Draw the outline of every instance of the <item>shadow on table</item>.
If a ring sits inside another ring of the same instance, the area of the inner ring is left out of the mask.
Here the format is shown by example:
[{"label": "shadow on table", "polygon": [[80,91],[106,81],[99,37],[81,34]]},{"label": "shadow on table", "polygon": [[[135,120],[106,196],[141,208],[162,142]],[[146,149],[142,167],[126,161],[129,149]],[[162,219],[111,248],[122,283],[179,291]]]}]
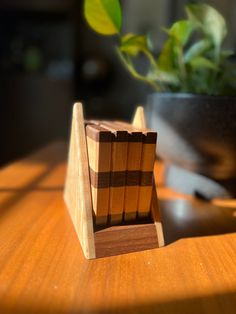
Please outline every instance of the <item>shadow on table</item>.
[{"label": "shadow on table", "polygon": [[88,304],[83,304],[76,307],[76,300],[73,307],[63,309],[63,306],[59,307],[55,307],[52,303],[48,306],[41,304],[40,305],[23,303],[14,305],[14,306],[6,304],[4,305],[0,303],[0,314],[53,314],[51,313],[59,314],[114,314],[124,313],[143,314],[163,314],[161,313],[170,314],[197,314],[201,313],[222,314],[222,313],[229,314],[235,314],[236,304],[236,291],[233,292],[216,294],[207,296],[201,296],[190,298],[166,301],[155,302],[144,304],[140,304],[138,303],[133,305],[117,307],[107,307],[104,299],[104,309],[94,309]]},{"label": "shadow on table", "polygon": [[[195,237],[222,234],[236,232],[236,208],[220,207],[205,201],[177,199],[178,200],[160,200],[160,204],[161,214],[166,245],[179,239],[189,237]],[[0,193],[10,192],[12,194],[1,203],[0,214],[0,219],[12,209],[15,204],[23,198],[30,192],[34,191],[51,192],[63,192],[64,177],[62,182],[58,182],[58,179],[54,179],[55,185],[51,184],[45,186],[41,184],[55,172],[58,165],[65,161],[68,147],[67,144],[58,142],[50,145],[22,160],[25,171],[27,171],[27,165],[36,165],[39,163],[44,165],[41,170],[37,175],[33,175],[26,185],[18,189],[6,186],[0,187]],[[14,176],[13,179],[18,180]]]},{"label": "shadow on table", "polygon": [[185,200],[180,199],[176,200],[160,201],[161,214],[166,245],[169,244],[179,239],[189,237],[194,237],[214,235],[236,232],[236,208],[219,207],[208,202],[197,200]]},{"label": "shadow on table", "polygon": [[[13,209],[15,204],[24,198],[28,193],[33,192],[63,192],[64,178],[63,180],[63,184],[52,184],[42,185],[48,177],[53,175],[58,165],[65,161],[66,155],[67,147],[65,143],[61,143],[57,143],[51,144],[32,154],[18,162],[17,161],[14,169],[8,171],[8,175],[12,177],[12,182],[13,184],[4,186],[5,185],[1,184],[0,193],[10,193],[9,197],[6,198],[0,205],[0,218],[1,218],[12,209]],[[18,188],[14,188],[14,183],[14,179],[17,183],[18,176],[14,174],[15,169],[18,169],[18,166],[21,170],[20,174],[23,176],[26,174],[28,175],[29,179],[26,184]]]}]

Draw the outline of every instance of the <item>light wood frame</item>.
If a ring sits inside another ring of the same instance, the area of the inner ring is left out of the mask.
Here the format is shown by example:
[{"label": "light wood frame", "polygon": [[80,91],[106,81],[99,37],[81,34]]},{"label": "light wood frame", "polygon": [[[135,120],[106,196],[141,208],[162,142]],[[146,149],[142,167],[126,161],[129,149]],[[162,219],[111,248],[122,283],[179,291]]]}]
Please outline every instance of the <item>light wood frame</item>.
[{"label": "light wood frame", "polygon": [[[91,193],[88,157],[83,111],[83,107],[81,103],[75,103],[73,109],[72,126],[71,131],[69,152],[67,173],[64,192],[64,198],[83,251],[86,258],[90,259],[149,249],[164,246],[164,239],[156,189],[154,181],[153,195],[153,199],[151,207],[152,221],[137,221],[137,223],[118,225],[120,226],[109,226],[103,229],[98,229],[94,226]],[[146,126],[144,111],[143,107],[137,107],[132,124],[137,128],[145,128]]]}]

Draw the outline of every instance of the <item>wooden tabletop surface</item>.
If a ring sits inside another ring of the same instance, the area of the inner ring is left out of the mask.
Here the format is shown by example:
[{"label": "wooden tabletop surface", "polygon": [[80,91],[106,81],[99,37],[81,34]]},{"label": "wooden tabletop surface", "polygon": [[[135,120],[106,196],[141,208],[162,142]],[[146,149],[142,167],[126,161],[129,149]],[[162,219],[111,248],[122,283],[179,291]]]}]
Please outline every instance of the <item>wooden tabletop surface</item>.
[{"label": "wooden tabletop surface", "polygon": [[174,192],[164,187],[162,180],[163,167],[157,165],[155,170],[159,185],[158,192],[161,204],[161,208],[167,245],[163,248],[94,260],[85,260],[62,197],[66,166],[67,145],[60,143],[55,143],[26,158],[6,166],[0,172],[0,314],[13,313],[17,314],[38,313],[76,314],[81,313],[91,314],[126,313],[177,313],[181,314],[192,313],[236,313],[236,232],[236,200],[226,201],[216,200],[214,204],[204,203]]}]

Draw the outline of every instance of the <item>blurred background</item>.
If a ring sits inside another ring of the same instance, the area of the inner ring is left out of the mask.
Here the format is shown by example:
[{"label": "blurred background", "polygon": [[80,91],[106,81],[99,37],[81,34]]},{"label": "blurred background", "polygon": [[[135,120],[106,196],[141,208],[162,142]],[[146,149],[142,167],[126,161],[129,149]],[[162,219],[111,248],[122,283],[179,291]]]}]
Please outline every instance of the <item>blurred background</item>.
[{"label": "blurred background", "polygon": [[[87,118],[109,118],[130,119],[135,106],[140,103],[144,104],[149,88],[133,79],[122,66],[114,50],[115,38],[98,36],[86,24],[83,17],[83,0],[0,0],[0,7],[0,139],[1,143],[0,158],[0,166],[22,156],[51,141],[60,139],[67,140],[69,135],[72,108],[72,104],[78,100],[83,101],[85,105],[85,114]],[[124,13],[124,31],[143,33],[149,32],[157,39],[155,48],[158,54],[165,35],[161,28],[170,26],[173,21],[184,16],[184,7],[186,3],[199,1],[173,0],[121,0]],[[236,1],[230,0],[211,0],[206,2],[216,7],[226,18],[230,32],[226,46],[236,49],[236,22],[234,16],[236,8]]]}]

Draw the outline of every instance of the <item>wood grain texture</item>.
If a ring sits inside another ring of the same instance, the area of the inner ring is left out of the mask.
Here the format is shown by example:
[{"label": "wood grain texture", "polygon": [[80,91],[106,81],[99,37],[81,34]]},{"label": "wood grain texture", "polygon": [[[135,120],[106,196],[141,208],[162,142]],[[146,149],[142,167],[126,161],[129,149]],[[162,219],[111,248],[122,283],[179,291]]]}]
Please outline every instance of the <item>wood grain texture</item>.
[{"label": "wood grain texture", "polygon": [[[111,123],[107,122],[102,122],[101,126],[112,132],[111,162],[110,190],[109,209],[110,222],[114,224],[118,224],[122,221],[123,215],[124,205],[125,189],[126,171],[127,161],[128,139],[128,132],[117,128]],[[119,180],[117,180],[117,174],[121,174],[118,176]],[[116,186],[116,182],[119,182],[118,186]]]},{"label": "wood grain texture", "polygon": [[[153,186],[155,186],[155,180],[153,176],[155,156],[156,152],[156,143],[157,133],[150,130],[146,129],[146,123],[145,118],[144,111],[143,107],[139,106],[136,110],[133,120],[132,124],[135,128],[140,129],[143,133],[143,138],[142,153],[140,167],[142,173],[140,177],[140,182],[138,203],[138,207],[137,211],[138,213],[138,217],[144,217],[148,216],[151,210],[152,215],[153,219],[158,218],[158,222],[155,222],[158,237],[160,246],[164,246],[164,240],[159,210],[158,201],[156,195],[156,190],[153,190]],[[155,209],[159,213],[154,214]],[[146,184],[149,182],[150,180],[150,184]],[[153,199],[154,203],[151,203]]]},{"label": "wood grain texture", "polygon": [[68,170],[65,185],[64,198],[71,216],[72,221],[78,236],[85,255],[88,258],[95,258],[95,253],[93,229],[92,205],[90,181],[89,178],[89,168],[86,137],[83,113],[83,108],[81,103],[76,103],[73,108],[72,127],[71,129],[70,144],[68,162]]},{"label": "wood grain texture", "polygon": [[[108,209],[109,217],[109,224],[113,225],[122,223],[123,213],[124,197],[128,147],[128,132],[113,123],[105,122],[102,124],[93,126],[84,122],[82,103],[76,103],[73,108],[72,124],[68,162],[68,169],[65,183],[64,196],[70,215],[84,253],[86,258],[91,259],[107,254],[112,255],[131,252],[143,248],[148,249],[153,248],[153,243],[155,240],[151,235],[151,243],[147,236],[144,240],[139,234],[142,230],[138,231],[140,224],[136,226],[136,233],[132,231],[134,226],[130,227],[130,238],[127,229],[117,228],[113,228],[113,232],[110,234],[107,224],[107,208],[102,208],[100,213],[97,216],[98,194],[99,189],[95,189],[94,181],[98,180],[99,169],[99,164],[102,164],[102,168],[108,173],[108,168],[104,168],[104,163],[101,159],[103,153],[99,154],[100,145],[106,144],[109,139],[107,130],[111,132],[112,142],[109,150],[110,156],[110,179],[109,198],[102,189],[100,204],[105,205],[109,203]],[[156,230],[156,241],[156,246],[160,246],[164,245],[164,238],[161,227],[157,228],[156,220],[153,220],[145,230]],[[106,239],[99,242],[95,241],[94,226],[92,215],[93,209],[96,215],[94,215],[95,225],[104,225],[105,228],[98,239]],[[159,211],[157,198],[151,211]],[[147,132],[151,135],[147,142],[152,145],[152,132]],[[109,240],[108,234],[115,235]],[[121,248],[126,242],[126,246],[122,251]],[[113,250],[112,242],[116,239]],[[151,217],[155,219],[156,214]],[[158,226],[161,225],[160,219]],[[85,128],[87,132],[86,136]]]},{"label": "wood grain texture", "polygon": [[[126,185],[125,189],[124,206],[124,219],[127,221],[131,221],[136,219],[138,207],[139,190],[140,178],[140,170],[142,151],[142,133],[133,127],[132,124],[123,123],[116,120],[115,124],[124,129],[128,132],[128,143],[127,160]],[[135,184],[130,184],[133,182]]]},{"label": "wood grain texture", "polygon": [[[55,143],[26,158],[13,163],[0,170],[0,314],[69,314],[73,313],[94,314],[122,313],[137,314],[150,313],[167,314],[210,314],[235,314],[236,302],[236,233],[223,234],[210,236],[180,237],[163,248],[92,260],[85,259],[62,197],[66,170],[67,146],[63,143]],[[178,205],[172,207],[175,214],[175,227],[171,225],[171,233],[179,235],[180,228],[186,228],[185,236],[194,227],[197,234],[197,227],[204,225],[205,229],[211,231],[212,221],[222,224],[222,218],[231,216],[232,224],[236,210],[236,200],[213,200],[217,210],[207,211],[207,202],[200,215],[197,208],[191,205],[191,213],[195,215],[193,221],[185,220],[188,209],[186,204],[184,213]],[[160,163],[155,166],[156,181],[159,185],[158,196],[160,200],[172,203],[184,201],[192,205],[192,198],[165,187],[163,183],[163,167]],[[165,208],[162,208],[162,215],[165,219]]]},{"label": "wood grain texture", "polygon": [[154,223],[150,222],[149,223],[124,225],[116,226],[112,226],[108,228],[97,231],[94,232],[95,241],[96,258],[103,257],[112,256],[122,254],[147,250],[159,247],[157,235]]},{"label": "wood grain texture", "polygon": [[[141,183],[145,181],[145,172],[153,172],[156,150],[156,140],[157,134],[146,128],[146,124],[144,111],[143,107],[139,106],[136,110],[136,112],[132,122],[133,126],[140,130],[144,133],[143,140],[142,152],[141,163],[141,170],[143,173],[141,176]],[[142,184],[140,186],[139,192],[138,209],[138,213],[139,217],[145,216],[149,215],[151,203],[153,190],[153,186],[152,182],[149,186]]]},{"label": "wood grain texture", "polygon": [[[156,153],[156,142],[155,144],[151,143],[149,143],[149,136],[152,140],[153,135],[157,135],[151,132],[147,132],[144,136],[142,153],[141,162],[141,168],[140,166],[141,171],[140,186],[139,192],[138,207],[138,215],[141,216],[145,216],[149,214],[150,210],[153,188],[153,171]],[[149,184],[148,186],[147,182],[148,180]]]},{"label": "wood grain texture", "polygon": [[[109,187],[110,183],[110,177],[109,173],[111,169],[111,158],[112,136],[110,132],[98,126],[90,125],[86,125],[86,135],[87,140],[88,156],[90,171],[90,178],[92,197],[93,209],[95,216],[95,220],[96,224],[101,224],[105,225],[107,223],[109,208],[109,197],[110,191]],[[104,184],[100,184],[101,181]],[[104,178],[104,173],[105,175],[105,181]]]}]

